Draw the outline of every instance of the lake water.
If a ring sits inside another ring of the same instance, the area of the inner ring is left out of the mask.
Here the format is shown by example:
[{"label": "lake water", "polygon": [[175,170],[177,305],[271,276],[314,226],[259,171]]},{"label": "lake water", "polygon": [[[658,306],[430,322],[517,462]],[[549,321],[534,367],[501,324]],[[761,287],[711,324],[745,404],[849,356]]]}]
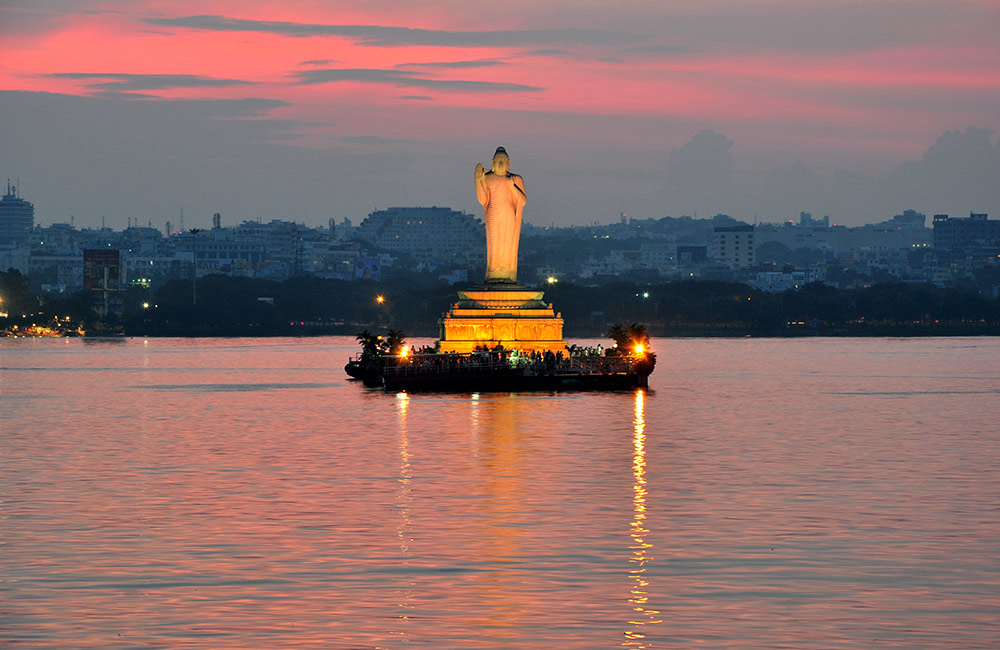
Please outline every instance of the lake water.
[{"label": "lake water", "polygon": [[612,393],[407,395],[384,393],[347,380],[341,368],[357,346],[350,337],[305,339],[0,340],[0,646],[23,648],[692,648],[994,648],[1000,646],[1000,339],[686,339],[653,341],[660,358],[647,390]]}]

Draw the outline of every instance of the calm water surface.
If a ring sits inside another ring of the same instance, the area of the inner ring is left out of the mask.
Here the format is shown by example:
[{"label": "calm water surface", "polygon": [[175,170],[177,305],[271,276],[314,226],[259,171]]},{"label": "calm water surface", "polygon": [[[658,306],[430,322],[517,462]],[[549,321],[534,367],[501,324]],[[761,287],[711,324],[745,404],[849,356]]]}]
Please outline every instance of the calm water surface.
[{"label": "calm water surface", "polygon": [[0,646],[29,648],[728,648],[983,648],[1000,646],[1000,339],[661,340],[650,390],[615,393],[415,395],[381,393],[347,380],[341,368],[356,346],[352,338],[312,339],[0,340]]}]

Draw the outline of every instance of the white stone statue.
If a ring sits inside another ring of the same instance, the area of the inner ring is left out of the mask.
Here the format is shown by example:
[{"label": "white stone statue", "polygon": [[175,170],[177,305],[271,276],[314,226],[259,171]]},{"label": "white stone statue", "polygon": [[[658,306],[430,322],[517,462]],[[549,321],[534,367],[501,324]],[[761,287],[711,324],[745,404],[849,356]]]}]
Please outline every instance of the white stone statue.
[{"label": "white stone statue", "polygon": [[477,198],[484,209],[487,249],[486,284],[516,284],[518,248],[523,209],[527,201],[522,176],[510,173],[510,158],[503,147],[498,147],[492,160],[492,170],[486,171],[482,164],[476,164],[475,177]]}]

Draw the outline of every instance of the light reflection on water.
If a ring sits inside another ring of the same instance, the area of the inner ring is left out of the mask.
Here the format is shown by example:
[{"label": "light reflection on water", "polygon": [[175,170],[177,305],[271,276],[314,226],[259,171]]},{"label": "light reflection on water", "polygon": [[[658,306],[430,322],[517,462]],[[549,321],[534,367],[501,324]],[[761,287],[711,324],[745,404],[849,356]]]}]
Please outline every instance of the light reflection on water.
[{"label": "light reflection on water", "polygon": [[[412,478],[406,418],[409,404],[409,397],[407,393],[401,392],[396,395],[398,408],[399,452],[399,486],[396,506],[398,514],[397,535],[399,542],[399,564],[405,570],[410,565],[411,525],[410,521],[411,491]],[[396,597],[400,612],[397,616],[399,627],[390,633],[405,643],[409,641],[407,625],[411,615],[414,583],[405,577],[399,584]]]},{"label": "light reflection on water", "polygon": [[658,618],[660,612],[649,607],[649,582],[646,573],[646,563],[654,559],[650,554],[653,545],[645,540],[650,531],[645,526],[647,489],[646,484],[645,391],[640,389],[635,391],[635,408],[633,446],[634,450],[633,471],[633,519],[631,523],[632,551],[630,575],[632,582],[629,599],[634,615],[629,621],[630,628],[625,631],[625,641],[622,645],[627,647],[644,648],[652,647],[645,640],[653,631],[645,626],[664,622]]},{"label": "light reflection on water", "polygon": [[588,394],[384,394],[347,381],[341,368],[356,344],[349,338],[269,340],[0,341],[0,645],[30,648],[142,647],[147,648],[436,648],[782,647],[797,648],[916,647],[995,647],[1000,644],[996,615],[1000,607],[1000,541],[995,505],[1000,502],[1000,345],[992,339],[862,340],[658,340],[659,364],[648,391]]}]

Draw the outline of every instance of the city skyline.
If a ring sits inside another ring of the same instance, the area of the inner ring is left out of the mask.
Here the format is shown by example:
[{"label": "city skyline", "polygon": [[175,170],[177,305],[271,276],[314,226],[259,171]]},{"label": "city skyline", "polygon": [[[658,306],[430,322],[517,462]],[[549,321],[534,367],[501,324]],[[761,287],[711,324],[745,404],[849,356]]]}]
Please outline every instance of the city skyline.
[{"label": "city skyline", "polygon": [[1000,213],[1000,143],[993,132],[1000,109],[1000,6],[981,0],[941,3],[889,0],[860,3],[751,2],[582,4],[563,2],[505,3],[503,14],[467,3],[441,2],[419,9],[395,1],[364,8],[342,3],[133,3],[68,0],[9,4],[1,9],[0,174],[19,179],[19,194],[36,205],[36,224],[73,221],[79,227],[176,222],[183,208],[187,226],[206,226],[217,211],[228,226],[247,220],[287,219],[317,226],[391,206],[442,205],[477,214],[471,170],[502,144],[527,184],[526,222],[562,226],[611,221],[621,212],[640,218],[725,213],[742,220],[787,221],[803,210],[848,226],[880,221],[909,208],[928,214]]}]

